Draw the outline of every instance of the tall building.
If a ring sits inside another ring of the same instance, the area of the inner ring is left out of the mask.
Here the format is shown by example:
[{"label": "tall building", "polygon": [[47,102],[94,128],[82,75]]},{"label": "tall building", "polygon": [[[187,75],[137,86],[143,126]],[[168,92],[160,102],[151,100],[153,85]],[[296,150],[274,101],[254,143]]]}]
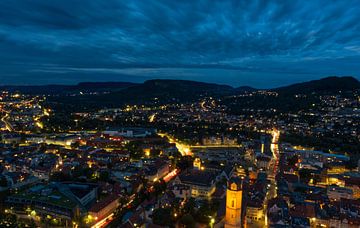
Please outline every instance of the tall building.
[{"label": "tall building", "polygon": [[241,228],[242,226],[242,181],[243,180],[238,177],[233,177],[229,180],[226,193],[226,207],[225,224],[225,228]]}]

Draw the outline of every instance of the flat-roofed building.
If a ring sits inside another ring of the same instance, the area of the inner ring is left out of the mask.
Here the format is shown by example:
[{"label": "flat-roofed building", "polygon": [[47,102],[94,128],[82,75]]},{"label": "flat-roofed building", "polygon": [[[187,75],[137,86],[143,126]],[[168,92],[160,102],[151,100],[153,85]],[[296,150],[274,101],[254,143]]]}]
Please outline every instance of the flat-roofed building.
[{"label": "flat-roofed building", "polygon": [[334,186],[329,186],[327,189],[327,194],[330,200],[337,201],[338,201],[343,198],[346,199],[352,199],[353,197],[353,192],[351,189],[343,187],[341,187],[333,185]]}]

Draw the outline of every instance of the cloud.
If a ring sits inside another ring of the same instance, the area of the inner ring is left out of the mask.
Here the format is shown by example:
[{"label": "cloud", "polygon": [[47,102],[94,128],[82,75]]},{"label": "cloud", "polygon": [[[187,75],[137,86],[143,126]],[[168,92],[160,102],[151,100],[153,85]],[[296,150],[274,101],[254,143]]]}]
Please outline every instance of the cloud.
[{"label": "cloud", "polygon": [[[219,69],[219,78],[228,78],[228,84],[242,82],[245,74],[253,75],[264,78],[277,74],[299,80],[296,74],[306,74],[309,78],[337,74],[358,74],[360,67],[355,61],[345,62],[338,59],[359,59],[360,33],[360,6],[356,0],[329,1],[325,0],[313,1],[248,0],[182,1],[153,0],[149,1],[93,0],[89,1],[75,0],[1,0],[0,5],[0,67],[4,82],[14,80],[10,78],[15,74],[25,78],[34,76],[35,71],[41,78],[52,77],[60,82],[59,71],[65,78],[72,77],[72,81],[84,80],[84,77],[77,77],[73,70],[99,75],[99,78],[108,77],[113,79],[115,74],[125,71],[130,75],[152,78],[158,76],[172,78],[191,77],[195,80],[206,80],[210,69]],[[141,69],[157,68],[150,74]]]}]

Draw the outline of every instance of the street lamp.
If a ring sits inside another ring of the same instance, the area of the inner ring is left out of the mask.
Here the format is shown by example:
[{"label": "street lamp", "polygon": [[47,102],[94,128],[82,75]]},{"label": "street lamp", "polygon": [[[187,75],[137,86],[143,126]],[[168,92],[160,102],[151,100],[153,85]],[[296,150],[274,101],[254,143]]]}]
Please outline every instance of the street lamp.
[{"label": "street lamp", "polygon": [[215,221],[215,219],[211,217],[210,223],[210,227],[213,228]]}]

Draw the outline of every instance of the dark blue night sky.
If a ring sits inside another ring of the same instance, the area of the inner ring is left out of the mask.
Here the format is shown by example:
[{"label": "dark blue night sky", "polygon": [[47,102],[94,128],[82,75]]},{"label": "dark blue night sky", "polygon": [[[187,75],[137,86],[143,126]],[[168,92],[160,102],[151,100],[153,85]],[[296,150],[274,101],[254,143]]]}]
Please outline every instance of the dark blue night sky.
[{"label": "dark blue night sky", "polygon": [[333,75],[353,75],[359,79],[360,71],[360,2],[356,0],[298,0],[256,0],[242,1],[210,0],[206,1],[144,0],[140,1],[122,0],[0,0],[0,84],[47,84],[52,83],[71,84],[81,81],[131,81],[138,82],[153,78],[186,79],[235,85],[248,85],[260,88],[266,88]]}]

